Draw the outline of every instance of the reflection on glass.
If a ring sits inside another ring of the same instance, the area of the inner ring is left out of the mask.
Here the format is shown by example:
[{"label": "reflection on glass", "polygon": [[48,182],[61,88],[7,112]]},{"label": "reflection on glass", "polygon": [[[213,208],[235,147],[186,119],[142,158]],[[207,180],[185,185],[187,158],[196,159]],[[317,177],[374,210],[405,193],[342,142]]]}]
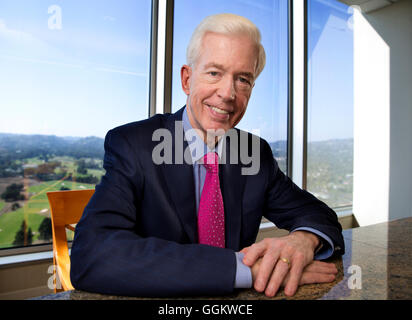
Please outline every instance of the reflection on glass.
[{"label": "reflection on glass", "polygon": [[333,208],[352,205],[353,170],[353,48],[352,9],[336,0],[309,0],[308,5],[308,141],[307,164],[307,189]]},{"label": "reflection on glass", "polygon": [[266,52],[267,60],[265,68],[257,80],[245,115],[239,124],[238,128],[257,134],[268,141],[281,169],[286,173],[287,121],[287,102],[288,92],[287,81],[288,77],[287,42],[287,1],[279,0],[263,0],[259,1],[241,0],[224,1],[218,0],[175,0],[174,25],[172,111],[177,111],[186,104],[186,96],[181,88],[180,77],[180,67],[186,63],[186,48],[193,31],[202,19],[210,15],[220,13],[231,13],[244,16],[256,24],[262,34],[262,42]]},{"label": "reflection on glass", "polygon": [[51,241],[50,214],[46,191],[93,188],[104,173],[102,165],[104,136],[109,129],[122,124],[148,117],[148,101],[151,0],[126,0],[121,2],[110,0],[91,0],[86,2],[78,0],[49,1],[1,0],[0,5],[0,104],[1,108],[0,123],[0,248],[46,243]]}]

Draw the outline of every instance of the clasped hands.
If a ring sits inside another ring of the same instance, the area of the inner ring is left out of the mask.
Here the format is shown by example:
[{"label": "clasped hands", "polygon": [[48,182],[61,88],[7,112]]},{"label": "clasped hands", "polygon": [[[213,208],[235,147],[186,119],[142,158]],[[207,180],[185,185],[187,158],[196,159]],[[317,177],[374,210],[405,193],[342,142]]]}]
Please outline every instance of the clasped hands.
[{"label": "clasped hands", "polygon": [[315,249],[320,241],[316,235],[312,233],[304,231],[296,231],[286,236],[278,238],[267,238],[248,247],[243,248],[240,252],[244,253],[243,263],[251,268],[252,274],[253,286],[257,292],[265,292],[265,296],[272,297],[278,292],[280,287],[284,287],[284,291],[287,296],[293,296],[299,285],[307,284],[332,282],[335,278],[338,272],[336,267],[333,263],[329,263],[313,260]]}]

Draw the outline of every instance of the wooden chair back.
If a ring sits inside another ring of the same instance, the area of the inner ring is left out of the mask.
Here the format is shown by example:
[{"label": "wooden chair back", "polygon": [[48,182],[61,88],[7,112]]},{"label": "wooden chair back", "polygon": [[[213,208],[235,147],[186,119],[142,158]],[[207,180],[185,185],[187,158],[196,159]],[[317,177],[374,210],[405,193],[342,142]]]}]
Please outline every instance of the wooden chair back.
[{"label": "wooden chair back", "polygon": [[[54,292],[66,291],[74,289],[70,280],[70,260],[66,233],[66,229],[74,231],[75,229],[74,225],[79,221],[85,208],[94,192],[94,189],[89,189],[87,190],[74,190],[47,192],[48,201],[50,205],[52,225],[53,245],[53,273],[55,281]],[[59,279],[61,286],[57,282]]]}]

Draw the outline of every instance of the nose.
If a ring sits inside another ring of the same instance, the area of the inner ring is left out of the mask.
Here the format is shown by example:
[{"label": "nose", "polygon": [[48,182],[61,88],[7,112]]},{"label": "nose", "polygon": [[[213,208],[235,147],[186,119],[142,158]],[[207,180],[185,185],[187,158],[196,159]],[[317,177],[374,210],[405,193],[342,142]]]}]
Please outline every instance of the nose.
[{"label": "nose", "polygon": [[226,101],[234,100],[236,95],[235,87],[234,84],[234,80],[230,77],[225,77],[219,82],[219,87],[217,91],[218,96],[223,100]]}]

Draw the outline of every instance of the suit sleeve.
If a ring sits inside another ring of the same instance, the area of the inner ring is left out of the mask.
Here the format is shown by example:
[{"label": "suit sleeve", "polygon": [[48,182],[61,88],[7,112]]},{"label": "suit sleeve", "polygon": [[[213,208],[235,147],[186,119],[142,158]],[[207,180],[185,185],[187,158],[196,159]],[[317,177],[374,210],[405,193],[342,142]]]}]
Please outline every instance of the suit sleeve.
[{"label": "suit sleeve", "polygon": [[321,232],[329,237],[333,242],[335,253],[344,254],[344,243],[342,235],[342,228],[338,220],[336,213],[323,202],[319,200],[307,191],[300,188],[295,184],[280,170],[276,161],[273,156],[269,146],[265,141],[262,155],[265,159],[265,162],[269,173],[265,207],[265,217],[274,223],[277,227],[291,231],[300,228],[312,228]]},{"label": "suit sleeve", "polygon": [[138,150],[132,148],[124,134],[112,131],[107,134],[105,141],[105,149],[104,166],[106,173],[87,206],[76,228],[71,254],[71,282],[75,288],[91,292],[131,296],[166,297],[188,295],[219,295],[233,292],[236,267],[234,250],[218,248],[196,244],[183,244],[152,237],[142,237],[139,233],[138,217],[142,214],[139,208],[144,195],[144,179],[143,168],[139,165]]}]

